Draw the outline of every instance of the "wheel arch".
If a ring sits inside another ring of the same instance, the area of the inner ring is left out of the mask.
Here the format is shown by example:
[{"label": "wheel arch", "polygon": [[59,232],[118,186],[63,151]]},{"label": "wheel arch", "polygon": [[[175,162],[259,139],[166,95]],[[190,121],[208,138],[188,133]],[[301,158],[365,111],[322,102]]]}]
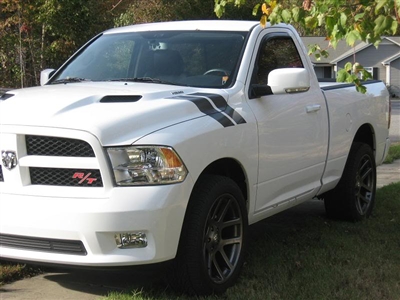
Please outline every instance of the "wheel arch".
[{"label": "wheel arch", "polygon": [[375,132],[373,126],[370,124],[366,123],[366,124],[361,125],[354,137],[352,145],[353,144],[358,142],[360,143],[364,143],[370,146],[374,153],[375,155],[376,149],[376,145]]},{"label": "wheel arch", "polygon": [[211,163],[203,170],[199,176],[199,178],[208,175],[218,175],[227,177],[233,180],[238,186],[241,191],[246,202],[246,206],[248,209],[248,198],[249,200],[248,191],[249,191],[247,182],[248,182],[247,178],[246,173],[242,165],[236,159],[230,158],[221,158]]}]

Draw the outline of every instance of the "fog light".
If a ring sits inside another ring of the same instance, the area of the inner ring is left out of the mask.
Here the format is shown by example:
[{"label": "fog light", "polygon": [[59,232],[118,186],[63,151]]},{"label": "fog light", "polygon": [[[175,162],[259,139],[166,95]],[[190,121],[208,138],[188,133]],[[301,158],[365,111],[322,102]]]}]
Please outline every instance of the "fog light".
[{"label": "fog light", "polygon": [[115,234],[115,241],[117,245],[117,247],[121,249],[138,248],[143,248],[147,246],[147,238],[145,233],[141,232],[129,232],[127,233],[119,233]]}]

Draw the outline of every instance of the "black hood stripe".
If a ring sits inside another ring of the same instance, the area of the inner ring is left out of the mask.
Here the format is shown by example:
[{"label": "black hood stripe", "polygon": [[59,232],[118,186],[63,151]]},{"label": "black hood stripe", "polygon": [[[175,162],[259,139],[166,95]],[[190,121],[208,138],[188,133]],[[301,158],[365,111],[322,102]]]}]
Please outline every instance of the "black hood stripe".
[{"label": "black hood stripe", "polygon": [[226,100],[220,95],[216,94],[199,93],[195,93],[193,94],[189,94],[189,96],[194,96],[205,97],[212,101],[216,107],[222,111],[224,111],[228,105]]},{"label": "black hood stripe", "polygon": [[221,95],[215,94],[199,93],[195,93],[189,95],[193,95],[206,97],[212,101],[215,105],[225,113],[232,119],[233,119],[236,124],[243,124],[247,122],[244,119],[240,114],[227,104],[227,102]]},{"label": "black hood stripe", "polygon": [[227,116],[220,111],[214,108],[213,106],[206,98],[198,97],[176,96],[178,97],[173,97],[173,99],[178,99],[190,101],[194,103],[201,112],[213,118],[220,123],[223,127],[233,126],[235,125]]},{"label": "black hood stripe", "polygon": [[237,125],[247,123],[244,119],[240,114],[227,104],[227,102],[222,96],[217,94],[197,93],[192,93],[194,94],[183,95],[172,97],[172,99],[177,99],[190,101],[194,103],[202,113],[208,115],[218,121],[221,125],[225,127]]}]

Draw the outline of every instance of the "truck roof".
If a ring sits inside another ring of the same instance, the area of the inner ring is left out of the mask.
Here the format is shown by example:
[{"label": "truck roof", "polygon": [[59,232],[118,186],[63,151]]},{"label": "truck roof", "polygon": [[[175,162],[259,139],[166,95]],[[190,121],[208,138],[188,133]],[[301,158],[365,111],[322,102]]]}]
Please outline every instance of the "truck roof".
[{"label": "truck roof", "polygon": [[244,21],[222,20],[202,20],[200,21],[174,21],[168,22],[150,23],[134,25],[116,28],[105,31],[105,34],[114,33],[138,32],[163,30],[167,31],[184,30],[204,30],[233,31],[249,31],[255,26],[259,25],[259,21]]}]

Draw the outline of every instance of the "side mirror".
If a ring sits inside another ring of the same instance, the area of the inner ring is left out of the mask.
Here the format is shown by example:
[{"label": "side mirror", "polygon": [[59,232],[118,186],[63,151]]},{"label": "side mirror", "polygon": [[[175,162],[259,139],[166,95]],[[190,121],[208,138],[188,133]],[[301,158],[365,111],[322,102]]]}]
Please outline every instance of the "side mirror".
[{"label": "side mirror", "polygon": [[46,84],[54,73],[55,71],[55,69],[46,69],[42,71],[41,70],[40,81],[40,85],[42,86]]},{"label": "side mirror", "polygon": [[270,72],[268,76],[268,83],[274,95],[278,94],[295,93],[305,92],[309,90],[310,86],[310,77],[309,73],[306,69],[302,68],[282,68],[280,69],[276,69]]},{"label": "side mirror", "polygon": [[259,84],[253,84],[251,87],[251,98],[259,98],[263,96],[270,95],[274,94],[273,93],[270,86],[269,85]]}]

